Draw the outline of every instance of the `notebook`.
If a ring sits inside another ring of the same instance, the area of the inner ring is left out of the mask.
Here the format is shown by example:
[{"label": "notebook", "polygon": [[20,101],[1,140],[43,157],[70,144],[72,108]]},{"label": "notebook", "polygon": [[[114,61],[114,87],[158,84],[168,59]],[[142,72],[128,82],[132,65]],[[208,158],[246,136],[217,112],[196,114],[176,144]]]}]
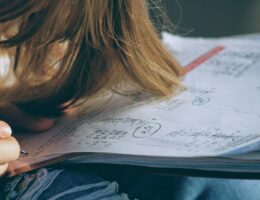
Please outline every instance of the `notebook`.
[{"label": "notebook", "polygon": [[94,112],[82,113],[76,116],[60,119],[54,128],[46,132],[39,134],[25,132],[15,134],[21,146],[27,153],[22,154],[19,160],[11,163],[9,169],[9,175],[14,175],[56,163],[64,162],[75,163],[98,163],[141,166],[156,168],[190,169],[244,172],[260,172],[260,117],[260,46],[252,39],[244,39],[244,37],[215,38],[211,39],[199,38],[188,38],[177,36],[167,33],[163,33],[163,43],[182,65],[186,73],[182,81],[186,89],[181,89],[173,96],[168,99],[161,100],[144,97],[140,94],[129,96],[121,96],[111,92],[106,96],[95,100],[95,104],[100,108]]}]

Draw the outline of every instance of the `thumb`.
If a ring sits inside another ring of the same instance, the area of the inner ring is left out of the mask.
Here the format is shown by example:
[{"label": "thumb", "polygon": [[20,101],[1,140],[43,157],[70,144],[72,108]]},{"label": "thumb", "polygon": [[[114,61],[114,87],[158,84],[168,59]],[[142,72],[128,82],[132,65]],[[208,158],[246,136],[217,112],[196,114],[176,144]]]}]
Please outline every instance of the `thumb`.
[{"label": "thumb", "polygon": [[0,121],[0,139],[10,138],[9,137],[11,136],[12,132],[11,128],[6,122],[2,121]]},{"label": "thumb", "polygon": [[0,177],[4,175],[8,167],[8,163],[0,165]]}]

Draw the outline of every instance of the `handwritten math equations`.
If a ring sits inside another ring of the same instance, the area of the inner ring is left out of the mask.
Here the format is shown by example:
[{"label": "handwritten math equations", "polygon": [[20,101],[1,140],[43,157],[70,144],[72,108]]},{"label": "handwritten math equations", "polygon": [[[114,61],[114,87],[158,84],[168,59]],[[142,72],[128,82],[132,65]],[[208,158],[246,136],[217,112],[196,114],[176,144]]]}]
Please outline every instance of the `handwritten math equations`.
[{"label": "handwritten math equations", "polygon": [[165,33],[163,38],[165,45],[179,61],[183,66],[186,72],[183,83],[186,88],[174,96],[168,99],[150,101],[138,96],[131,101],[126,97],[114,94],[107,112],[101,112],[93,117],[81,115],[76,118],[61,120],[54,129],[42,134],[27,134],[26,140],[21,141],[22,147],[31,153],[21,160],[34,163],[41,158],[41,162],[51,156],[75,153],[98,153],[118,155],[124,155],[172,158],[188,158],[221,156],[244,153],[260,149],[260,45],[252,41],[239,41],[228,39],[196,39],[173,36]]}]

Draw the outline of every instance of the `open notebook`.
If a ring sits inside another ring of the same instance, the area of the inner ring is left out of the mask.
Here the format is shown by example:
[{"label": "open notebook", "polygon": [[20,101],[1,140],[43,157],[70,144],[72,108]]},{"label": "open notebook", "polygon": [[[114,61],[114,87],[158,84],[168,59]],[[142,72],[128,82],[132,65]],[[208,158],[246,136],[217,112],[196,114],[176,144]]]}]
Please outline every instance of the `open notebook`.
[{"label": "open notebook", "polygon": [[205,39],[183,38],[164,33],[163,40],[166,46],[185,68],[186,73],[183,82],[187,89],[179,92],[179,94],[167,100],[143,101],[137,96],[131,99],[113,94],[109,102],[101,112],[97,113],[82,115],[69,119],[61,119],[56,127],[49,131],[41,134],[28,133],[18,134],[17,136],[22,148],[29,153],[11,164],[9,173],[13,175],[51,164],[64,161],[87,163],[109,163],[146,166],[150,167],[192,169],[247,172],[260,172],[260,166],[260,143],[260,46],[253,40],[225,38],[221,39]]}]

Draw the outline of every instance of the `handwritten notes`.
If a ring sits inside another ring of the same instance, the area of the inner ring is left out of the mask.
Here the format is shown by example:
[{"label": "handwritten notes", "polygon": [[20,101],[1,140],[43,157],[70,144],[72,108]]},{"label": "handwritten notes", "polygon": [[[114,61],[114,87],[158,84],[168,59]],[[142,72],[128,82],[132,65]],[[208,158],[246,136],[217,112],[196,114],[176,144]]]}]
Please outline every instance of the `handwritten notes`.
[{"label": "handwritten notes", "polygon": [[[70,137],[69,135],[68,145],[81,145],[85,146],[86,144],[89,148],[102,147],[108,147],[113,145],[119,142],[128,134],[131,127],[138,127],[145,123],[144,122],[144,121],[139,119],[129,118],[108,118],[95,122],[89,122],[84,124],[84,123],[80,126],[78,126],[77,131],[75,131]],[[138,132],[141,132],[139,131],[135,131],[137,132],[132,134],[134,135],[135,134],[138,138]],[[124,129],[120,128],[120,126],[124,126]]]},{"label": "handwritten notes", "polygon": [[208,61],[208,66],[209,64],[213,68],[213,73],[218,76],[230,76],[235,78],[243,75],[250,67],[254,65],[260,57],[260,52],[257,50],[249,52],[243,50],[237,49],[228,49],[228,50],[221,52],[218,56],[214,57]]},{"label": "handwritten notes", "polygon": [[210,149],[214,148],[214,151],[223,151],[227,150],[231,147],[246,143],[250,141],[259,137],[259,134],[249,134],[244,137],[241,133],[241,131],[239,130],[235,130],[232,132],[226,132],[218,128],[214,127],[210,128],[204,129],[185,129],[177,130],[173,131],[166,135],[167,140],[186,140],[186,144],[184,146],[180,147],[179,146],[179,150],[184,149],[194,152],[199,152],[201,148],[206,149]]},{"label": "handwritten notes", "polygon": [[[47,156],[56,154],[77,153],[87,153],[92,152],[131,155],[139,155],[163,157],[177,157],[222,156],[232,152],[241,153],[247,151],[251,145],[260,143],[260,125],[259,121],[260,111],[260,66],[260,47],[255,44],[247,43],[242,45],[232,41],[222,40],[203,40],[176,38],[168,35],[166,40],[167,46],[176,56],[183,65],[191,62],[197,57],[202,56],[216,46],[224,46],[223,50],[203,62],[187,74],[183,80],[186,90],[169,99],[161,101],[146,102],[126,108],[110,109],[109,113],[102,113],[92,118],[81,116],[78,120],[62,122],[60,127],[45,133],[45,136],[38,136],[43,141],[40,147],[35,147],[38,156]],[[119,102],[124,102],[124,97],[117,97],[113,100],[115,105]],[[143,101],[144,98],[136,96],[136,100]],[[31,143],[36,144],[37,135]],[[254,149],[260,148],[256,144]]]}]

